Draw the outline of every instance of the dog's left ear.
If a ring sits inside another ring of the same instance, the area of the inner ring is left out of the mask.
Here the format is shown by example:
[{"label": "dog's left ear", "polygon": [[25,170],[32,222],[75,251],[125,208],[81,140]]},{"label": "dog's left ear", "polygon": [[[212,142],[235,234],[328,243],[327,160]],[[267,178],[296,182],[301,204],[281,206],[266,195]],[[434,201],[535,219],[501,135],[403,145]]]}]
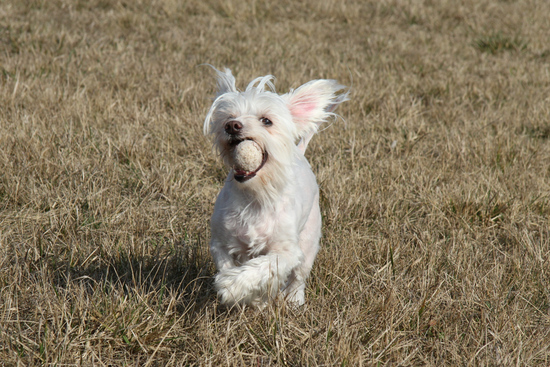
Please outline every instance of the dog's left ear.
[{"label": "dog's left ear", "polygon": [[329,117],[334,115],[333,112],[340,103],[349,100],[348,96],[349,92],[343,93],[338,95],[337,92],[346,88],[334,80],[313,80],[288,93],[283,96],[286,102],[293,119],[297,126],[299,135],[306,136],[317,131],[318,127]]}]

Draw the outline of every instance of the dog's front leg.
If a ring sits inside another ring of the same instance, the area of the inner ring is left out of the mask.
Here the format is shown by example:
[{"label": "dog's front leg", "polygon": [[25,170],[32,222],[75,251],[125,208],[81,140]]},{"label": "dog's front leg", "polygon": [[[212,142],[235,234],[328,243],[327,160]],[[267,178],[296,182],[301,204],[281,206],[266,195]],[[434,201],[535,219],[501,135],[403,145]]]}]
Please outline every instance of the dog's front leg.
[{"label": "dog's front leg", "polygon": [[229,253],[226,246],[224,246],[222,242],[212,238],[210,245],[210,252],[215,264],[218,271],[221,271],[225,269],[231,268],[235,266],[234,259]]},{"label": "dog's front leg", "polygon": [[272,250],[267,254],[251,259],[242,265],[222,270],[215,276],[215,284],[222,303],[227,304],[234,304],[238,303],[260,305],[265,303],[271,298],[275,298],[280,287],[284,284],[294,268],[296,268],[303,260],[303,254],[297,243],[293,242],[282,243],[280,242],[273,246],[277,250]]}]

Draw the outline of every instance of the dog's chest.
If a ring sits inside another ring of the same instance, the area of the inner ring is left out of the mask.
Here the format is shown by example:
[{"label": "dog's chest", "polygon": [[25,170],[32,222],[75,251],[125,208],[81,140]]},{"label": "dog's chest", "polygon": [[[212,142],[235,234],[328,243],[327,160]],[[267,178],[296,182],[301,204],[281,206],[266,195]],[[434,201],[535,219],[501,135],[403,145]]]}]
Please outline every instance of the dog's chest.
[{"label": "dog's chest", "polygon": [[251,213],[244,211],[242,212],[233,212],[229,217],[225,224],[227,232],[232,237],[228,244],[230,253],[237,255],[246,255],[246,257],[255,257],[261,255],[266,251],[270,241],[273,239],[276,231],[276,226],[278,222],[276,213],[269,211],[255,212]]}]

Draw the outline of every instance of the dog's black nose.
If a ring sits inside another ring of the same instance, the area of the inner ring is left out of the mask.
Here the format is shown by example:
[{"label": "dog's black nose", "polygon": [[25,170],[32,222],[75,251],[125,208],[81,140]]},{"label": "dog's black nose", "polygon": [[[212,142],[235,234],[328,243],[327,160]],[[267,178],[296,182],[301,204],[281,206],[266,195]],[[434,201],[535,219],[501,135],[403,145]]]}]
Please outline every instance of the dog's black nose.
[{"label": "dog's black nose", "polygon": [[242,130],[243,126],[240,122],[235,120],[230,120],[232,121],[228,121],[225,126],[225,132],[230,135],[235,135],[239,133]]}]

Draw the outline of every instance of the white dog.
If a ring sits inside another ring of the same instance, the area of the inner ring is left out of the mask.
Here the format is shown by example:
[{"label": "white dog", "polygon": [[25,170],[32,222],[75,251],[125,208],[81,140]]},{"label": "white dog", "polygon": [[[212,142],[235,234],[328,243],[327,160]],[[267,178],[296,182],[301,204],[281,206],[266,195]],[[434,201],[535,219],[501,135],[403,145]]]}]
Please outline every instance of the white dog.
[{"label": "white dog", "polygon": [[[210,249],[218,272],[215,278],[215,286],[222,303],[230,305],[239,303],[263,306],[281,290],[286,299],[301,306],[304,302],[305,282],[318,251],[321,234],[321,217],[319,205],[319,191],[316,179],[304,155],[308,142],[325,120],[335,115],[332,111],[342,102],[346,101],[348,93],[336,94],[345,87],[332,80],[314,80],[284,95],[277,95],[270,75],[254,79],[243,92],[237,91],[231,70],[227,69],[223,72],[217,70],[219,90],[204,122],[204,133],[212,137],[214,147],[231,170],[217,199],[211,222],[212,235]],[[259,155],[254,167],[246,169],[236,165],[236,148],[241,142],[250,140],[254,142]]]}]

